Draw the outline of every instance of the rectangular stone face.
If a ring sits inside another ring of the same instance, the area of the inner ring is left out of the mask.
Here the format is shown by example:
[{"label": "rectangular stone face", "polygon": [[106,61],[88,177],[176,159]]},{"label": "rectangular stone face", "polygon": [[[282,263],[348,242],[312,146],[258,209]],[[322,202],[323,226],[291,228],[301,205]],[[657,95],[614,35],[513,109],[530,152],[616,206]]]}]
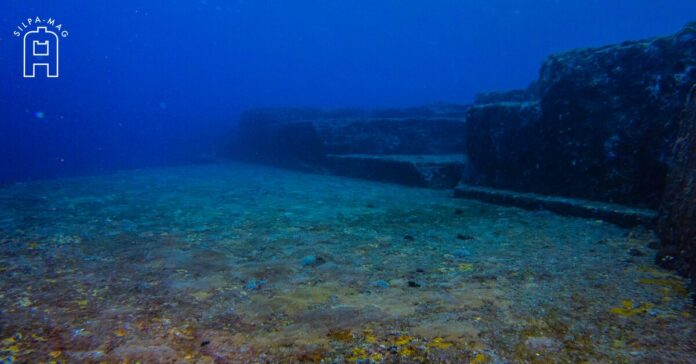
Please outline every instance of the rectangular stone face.
[{"label": "rectangular stone face", "polygon": [[244,113],[240,121],[240,136],[241,154],[267,156],[279,163],[290,160],[301,160],[319,168],[326,154],[417,155],[430,155],[459,154],[463,153],[465,140],[465,112],[468,106],[451,105],[445,106],[390,110],[372,110],[328,111],[312,109],[264,109],[254,110]]},{"label": "rectangular stone face", "polygon": [[540,108],[538,102],[498,102],[487,104],[471,106],[467,119],[466,142],[467,153],[471,162],[471,173],[466,175],[463,182],[480,184],[492,187],[530,191],[534,190],[538,178],[537,159],[533,154],[535,148],[544,141],[535,139],[536,130],[540,117]]},{"label": "rectangular stone face", "polygon": [[[650,208],[658,208],[664,189],[664,181],[669,165],[668,157],[676,139],[679,115],[689,89],[696,79],[696,24],[691,24],[675,35],[632,42],[595,49],[582,49],[552,55],[544,62],[538,82],[531,88],[535,92],[500,93],[479,98],[486,104],[472,106],[467,121],[467,152],[478,175],[472,182],[499,188],[611,202]],[[519,100],[530,95],[538,95],[536,114],[528,112],[531,102]]]},{"label": "rectangular stone face", "polygon": [[657,259],[658,263],[666,267],[676,269],[681,273],[692,278],[696,278],[696,84],[692,89],[686,108],[682,115],[679,134],[674,149],[673,165],[668,175],[665,196],[661,206],[659,220],[659,233],[663,243],[662,249]]}]

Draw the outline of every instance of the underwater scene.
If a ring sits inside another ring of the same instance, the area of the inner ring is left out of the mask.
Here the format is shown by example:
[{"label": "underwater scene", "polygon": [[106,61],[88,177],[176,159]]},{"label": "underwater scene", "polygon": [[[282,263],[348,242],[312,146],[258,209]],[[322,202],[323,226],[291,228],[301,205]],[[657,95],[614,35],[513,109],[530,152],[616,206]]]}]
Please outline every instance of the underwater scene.
[{"label": "underwater scene", "polygon": [[237,0],[147,1],[6,0],[0,8],[0,363],[676,363],[696,363],[696,3],[691,0],[648,0],[328,1]]}]

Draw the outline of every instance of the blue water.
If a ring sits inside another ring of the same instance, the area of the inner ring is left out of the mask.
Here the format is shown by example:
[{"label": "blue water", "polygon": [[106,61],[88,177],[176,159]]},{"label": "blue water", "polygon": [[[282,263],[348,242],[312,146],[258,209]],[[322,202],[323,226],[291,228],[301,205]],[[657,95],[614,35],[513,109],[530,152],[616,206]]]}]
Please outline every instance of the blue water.
[{"label": "blue water", "polygon": [[[673,33],[696,15],[696,2],[690,0],[652,1],[547,0],[521,1],[328,1],[179,1],[175,2],[111,1],[10,1],[1,2],[0,8],[0,181],[104,172],[115,169],[210,160],[228,150],[239,112],[250,107],[269,106],[357,107],[400,107],[440,102],[467,103],[476,92],[524,87],[535,78],[542,59],[552,52],[578,47],[598,46],[625,40]],[[23,79],[21,73],[21,39],[12,33],[27,17],[54,17],[70,33],[61,43],[61,73],[59,79]]]}]

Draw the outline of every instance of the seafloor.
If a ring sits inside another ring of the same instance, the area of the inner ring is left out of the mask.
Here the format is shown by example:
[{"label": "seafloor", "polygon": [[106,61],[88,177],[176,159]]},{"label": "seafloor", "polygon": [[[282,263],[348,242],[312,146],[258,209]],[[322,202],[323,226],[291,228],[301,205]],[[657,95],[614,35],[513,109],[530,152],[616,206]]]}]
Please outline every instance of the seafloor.
[{"label": "seafloor", "polygon": [[454,363],[517,362],[696,362],[696,314],[681,279],[654,266],[653,232],[640,228],[629,230],[598,221],[566,217],[451,198],[451,191],[437,191],[237,164],[127,171],[111,175],[16,184],[0,189],[0,360],[7,362],[197,362],[450,362]]}]

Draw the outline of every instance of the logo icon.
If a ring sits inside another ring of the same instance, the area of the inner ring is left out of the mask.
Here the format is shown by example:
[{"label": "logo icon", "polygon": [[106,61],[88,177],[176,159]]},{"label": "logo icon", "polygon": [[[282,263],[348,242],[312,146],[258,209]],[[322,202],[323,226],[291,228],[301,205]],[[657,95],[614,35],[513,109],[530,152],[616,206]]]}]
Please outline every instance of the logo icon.
[{"label": "logo icon", "polygon": [[28,18],[20,23],[12,33],[18,38],[22,38],[23,42],[23,78],[33,78],[44,75],[48,78],[59,78],[59,38],[67,38],[69,34],[67,30],[63,28],[63,24],[57,21],[53,18],[43,18],[38,17]]},{"label": "logo icon", "polygon": [[25,33],[23,43],[23,74],[25,78],[32,78],[36,77],[37,69],[45,67],[46,77],[55,78],[59,77],[59,36],[54,32],[49,30],[45,27],[40,26],[34,30]]}]

